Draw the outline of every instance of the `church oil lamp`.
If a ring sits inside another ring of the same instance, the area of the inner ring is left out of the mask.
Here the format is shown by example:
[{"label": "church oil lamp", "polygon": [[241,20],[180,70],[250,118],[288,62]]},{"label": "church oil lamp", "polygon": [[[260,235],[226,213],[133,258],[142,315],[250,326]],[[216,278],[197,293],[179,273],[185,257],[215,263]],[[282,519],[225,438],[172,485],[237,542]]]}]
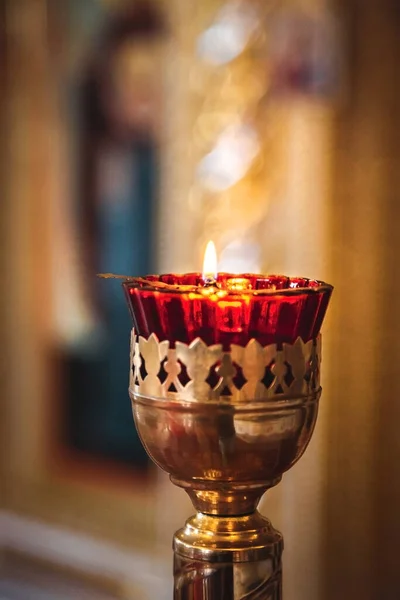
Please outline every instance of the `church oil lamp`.
[{"label": "church oil lamp", "polygon": [[[320,395],[321,327],[333,287],[320,281],[282,276],[216,273],[216,263],[204,265],[203,273],[155,275],[124,279],[123,286],[134,324],[131,340],[131,367],[129,391],[137,430],[149,455],[156,464],[170,474],[171,482],[187,491],[197,512],[174,536],[174,600],[281,600],[283,537],[257,509],[261,496],[280,481],[282,476],[300,457],[308,445],[316,422]],[[209,248],[207,257],[216,260],[213,250]]]}]

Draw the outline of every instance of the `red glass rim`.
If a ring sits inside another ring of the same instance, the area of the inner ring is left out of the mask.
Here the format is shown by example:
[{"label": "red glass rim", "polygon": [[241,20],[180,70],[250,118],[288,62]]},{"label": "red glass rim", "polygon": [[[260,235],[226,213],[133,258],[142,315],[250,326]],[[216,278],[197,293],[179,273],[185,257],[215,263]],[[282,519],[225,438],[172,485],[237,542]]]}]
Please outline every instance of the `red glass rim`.
[{"label": "red glass rim", "polygon": [[[174,294],[201,294],[205,287],[215,286],[225,292],[224,297],[235,296],[295,296],[299,294],[312,294],[332,291],[334,286],[319,280],[315,280],[303,277],[293,277],[282,275],[272,275],[248,273],[239,274],[220,272],[214,280],[205,280],[202,273],[148,275],[141,277],[127,277],[121,284],[128,289],[136,289],[140,294],[140,291]],[[229,280],[248,280],[250,285],[242,289],[229,289],[223,286]]]},{"label": "red glass rim", "polygon": [[[272,275],[219,273],[216,279],[204,280],[202,273],[190,273],[182,275],[171,274],[124,278],[123,285],[136,332],[147,339],[151,333],[156,334],[159,340],[168,340],[173,344],[177,341],[189,343],[200,337],[207,345],[222,344],[226,350],[233,344],[244,346],[253,338],[264,346],[274,343],[294,343],[298,336],[305,342],[318,336],[330,298],[333,287],[320,281],[303,278]],[[232,279],[235,287],[243,285],[245,289],[232,289],[232,282],[227,281]]]}]

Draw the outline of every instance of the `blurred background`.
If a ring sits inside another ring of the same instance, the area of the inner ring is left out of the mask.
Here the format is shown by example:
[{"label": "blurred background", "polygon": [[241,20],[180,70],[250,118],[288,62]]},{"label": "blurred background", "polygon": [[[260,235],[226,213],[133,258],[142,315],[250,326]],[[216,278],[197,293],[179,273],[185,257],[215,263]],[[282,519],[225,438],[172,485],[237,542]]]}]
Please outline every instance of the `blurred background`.
[{"label": "blurred background", "polygon": [[400,327],[398,261],[400,257],[400,72],[400,11],[396,0],[3,0],[0,10],[1,203],[0,208],[2,290],[0,317],[2,348],[0,388],[1,477],[0,512],[0,596],[1,600],[168,599],[172,598],[171,536],[192,511],[188,498],[149,463],[134,430],[128,394],[130,320],[118,282],[96,280],[96,272],[142,274],[147,272],[200,270],[206,240],[216,242],[221,270],[282,272],[333,282],[335,291],[324,331],[323,397],[317,429],[305,456],[264,499],[261,509],[285,535],[284,600],[395,600],[400,597],[400,376]]}]

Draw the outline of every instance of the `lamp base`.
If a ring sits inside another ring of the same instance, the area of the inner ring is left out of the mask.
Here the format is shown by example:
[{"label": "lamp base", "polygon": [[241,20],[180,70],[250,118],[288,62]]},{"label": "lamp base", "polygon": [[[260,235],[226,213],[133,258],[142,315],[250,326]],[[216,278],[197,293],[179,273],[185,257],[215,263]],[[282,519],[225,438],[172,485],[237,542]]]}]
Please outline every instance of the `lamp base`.
[{"label": "lamp base", "polygon": [[283,536],[271,526],[271,522],[256,511],[250,515],[221,517],[198,513],[187,521],[184,528],[180,529],[174,536],[174,600],[282,600],[282,578],[281,559],[283,547]]}]

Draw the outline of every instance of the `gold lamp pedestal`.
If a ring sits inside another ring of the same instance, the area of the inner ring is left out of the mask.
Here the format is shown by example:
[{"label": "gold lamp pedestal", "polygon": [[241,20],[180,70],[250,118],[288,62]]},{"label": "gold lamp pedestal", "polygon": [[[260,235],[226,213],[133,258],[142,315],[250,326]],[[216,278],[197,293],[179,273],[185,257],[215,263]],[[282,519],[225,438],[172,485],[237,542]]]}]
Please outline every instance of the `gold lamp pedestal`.
[{"label": "gold lamp pedestal", "polygon": [[268,520],[257,511],[248,515],[227,517],[221,516],[212,516],[200,513],[189,519],[184,527],[174,535],[174,554],[175,600],[204,599],[280,599],[282,595],[281,558],[283,543],[282,535],[274,529]]},{"label": "gold lamp pedestal", "polygon": [[132,331],[130,393],[137,430],[148,453],[155,463],[170,474],[171,481],[187,491],[197,512],[174,536],[174,600],[278,600],[282,598],[282,579],[281,560],[284,538],[257,510],[258,502],[265,491],[278,483],[283,473],[297,461],[308,445],[316,420],[321,389],[319,384],[320,336],[305,343],[299,337],[294,344],[272,344],[264,347],[253,338],[243,347],[232,344],[229,351],[224,351],[221,345],[208,345],[199,338],[188,344],[158,340],[153,333],[146,339]]}]

